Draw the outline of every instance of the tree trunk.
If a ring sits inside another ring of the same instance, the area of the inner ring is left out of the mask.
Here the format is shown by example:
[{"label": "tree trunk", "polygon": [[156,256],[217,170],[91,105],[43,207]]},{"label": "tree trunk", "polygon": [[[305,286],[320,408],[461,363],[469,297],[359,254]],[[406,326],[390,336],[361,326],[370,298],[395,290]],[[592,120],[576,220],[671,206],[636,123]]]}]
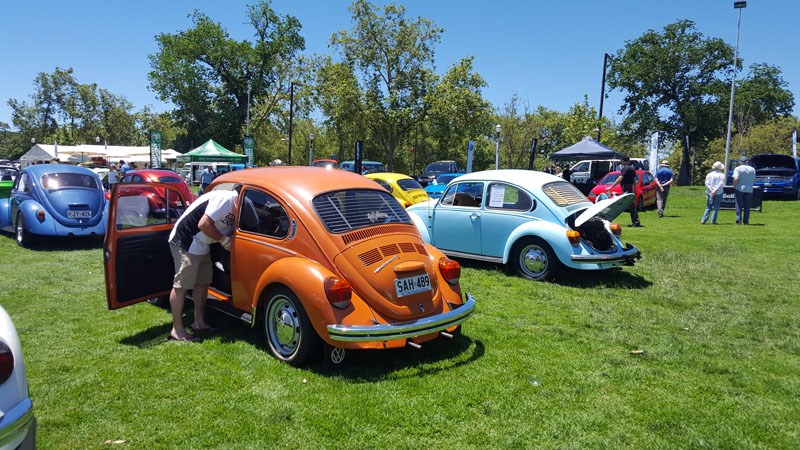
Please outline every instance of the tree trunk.
[{"label": "tree trunk", "polygon": [[691,177],[690,173],[691,163],[691,158],[690,149],[685,138],[684,138],[682,143],[683,153],[680,166],[678,180],[677,184],[681,186],[691,185]]}]

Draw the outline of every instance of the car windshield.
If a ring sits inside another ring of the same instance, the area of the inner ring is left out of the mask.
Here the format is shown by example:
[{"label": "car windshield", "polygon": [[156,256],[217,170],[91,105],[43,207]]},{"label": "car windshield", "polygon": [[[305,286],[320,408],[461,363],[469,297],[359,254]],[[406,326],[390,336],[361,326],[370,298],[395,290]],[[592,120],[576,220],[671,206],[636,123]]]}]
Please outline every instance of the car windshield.
[{"label": "car windshield", "polygon": [[567,181],[556,181],[542,185],[542,191],[558,206],[565,207],[588,201],[587,197],[576,187]]},{"label": "car windshield", "polygon": [[450,174],[446,175],[442,175],[438,176],[435,180],[436,184],[441,184],[445,185],[447,184],[454,179],[458,177],[458,175],[453,175]]},{"label": "car windshield", "polygon": [[435,162],[437,163],[432,163],[427,166],[425,170],[427,172],[437,172],[439,173],[449,171],[451,170],[451,164],[446,162]]},{"label": "car windshield", "polygon": [[398,186],[405,191],[417,189],[423,189],[420,183],[413,179],[398,179],[397,182]]},{"label": "car windshield", "polygon": [[7,168],[0,168],[0,181],[8,181],[12,180],[16,177],[17,173],[17,169]]},{"label": "car windshield", "polygon": [[83,188],[99,189],[96,179],[92,175],[77,173],[50,173],[42,176],[41,179],[41,184],[45,189],[52,190],[68,188],[74,188],[78,187]]},{"label": "car windshield", "polygon": [[412,223],[404,208],[385,190],[351,189],[330,192],[316,196],[312,202],[318,216],[329,231],[333,233],[342,233],[371,226],[392,223],[410,224]]},{"label": "car windshield", "polygon": [[609,185],[613,183],[619,176],[619,173],[611,173],[609,174],[608,174],[598,182],[598,184],[605,185]]}]

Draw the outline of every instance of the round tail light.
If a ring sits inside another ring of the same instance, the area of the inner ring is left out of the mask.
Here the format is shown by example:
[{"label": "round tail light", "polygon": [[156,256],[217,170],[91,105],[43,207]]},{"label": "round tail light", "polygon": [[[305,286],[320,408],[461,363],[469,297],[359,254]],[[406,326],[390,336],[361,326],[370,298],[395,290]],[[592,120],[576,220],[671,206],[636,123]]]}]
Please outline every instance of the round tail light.
[{"label": "round tail light", "polygon": [[612,223],[611,225],[610,223],[610,229],[612,233],[616,236],[620,236],[622,233],[622,229],[620,225],[616,223]]},{"label": "round tail light", "polygon": [[575,230],[567,230],[566,233],[568,239],[570,243],[574,246],[575,246],[579,245],[581,240],[581,236],[579,232]]},{"label": "round tail light", "polygon": [[438,264],[440,272],[445,280],[450,284],[457,284],[459,280],[461,271],[460,264],[456,261],[445,257],[440,259]]},{"label": "round tail light", "polygon": [[45,219],[45,211],[42,209],[38,209],[36,212],[36,216],[39,221],[44,221]]},{"label": "round tail light", "polygon": [[0,386],[4,383],[10,378],[14,368],[14,356],[9,346],[4,342],[0,339]]},{"label": "round tail light", "polygon": [[352,295],[352,287],[347,281],[339,279],[335,277],[328,277],[325,281],[324,288],[325,286],[325,293],[328,300],[332,305],[340,309],[346,308],[350,303]]}]

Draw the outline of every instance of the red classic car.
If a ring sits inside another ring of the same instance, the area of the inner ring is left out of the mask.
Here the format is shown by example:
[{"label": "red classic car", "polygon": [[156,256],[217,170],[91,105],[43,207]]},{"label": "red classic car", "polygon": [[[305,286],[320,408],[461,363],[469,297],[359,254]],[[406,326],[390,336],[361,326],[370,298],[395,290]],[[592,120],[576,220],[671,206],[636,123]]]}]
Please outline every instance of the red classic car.
[{"label": "red classic car", "polygon": [[[656,191],[658,188],[654,177],[649,171],[643,170],[636,170],[635,188],[635,204],[639,210],[656,205]],[[615,171],[609,173],[598,182],[588,195],[589,200],[593,202],[597,202],[597,197],[605,194],[605,189],[611,185],[620,175],[620,171]],[[618,183],[608,195],[613,196],[617,196],[622,194],[622,188]]]},{"label": "red classic car", "polygon": [[[404,208],[384,189],[365,177],[346,171],[327,171],[313,167],[286,166],[240,170],[217,177],[209,190],[239,190],[233,240],[229,253],[216,243],[211,247],[215,267],[208,305],[238,318],[263,332],[269,351],[278,359],[293,365],[304,364],[322,348],[328,363],[342,363],[346,350],[414,347],[441,336],[452,337],[475,309],[475,301],[469,294],[461,295],[459,264],[424,242]],[[185,195],[169,184],[122,184],[113,192],[109,210],[109,231],[105,243],[105,267],[108,307],[113,309],[169,294],[174,271],[167,238],[175,221],[173,213],[156,214],[142,195],[157,189],[165,191],[168,209]]]}]

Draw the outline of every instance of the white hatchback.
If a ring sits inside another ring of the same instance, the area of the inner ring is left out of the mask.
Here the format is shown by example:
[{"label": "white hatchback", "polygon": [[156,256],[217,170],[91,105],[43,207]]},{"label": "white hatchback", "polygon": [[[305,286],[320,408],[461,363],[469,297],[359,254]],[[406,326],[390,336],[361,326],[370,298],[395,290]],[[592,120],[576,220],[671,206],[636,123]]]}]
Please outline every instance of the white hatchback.
[{"label": "white hatchback", "polygon": [[15,328],[10,317],[2,306],[0,306],[0,449],[36,449],[36,438],[37,422],[30,397],[20,342]]}]

